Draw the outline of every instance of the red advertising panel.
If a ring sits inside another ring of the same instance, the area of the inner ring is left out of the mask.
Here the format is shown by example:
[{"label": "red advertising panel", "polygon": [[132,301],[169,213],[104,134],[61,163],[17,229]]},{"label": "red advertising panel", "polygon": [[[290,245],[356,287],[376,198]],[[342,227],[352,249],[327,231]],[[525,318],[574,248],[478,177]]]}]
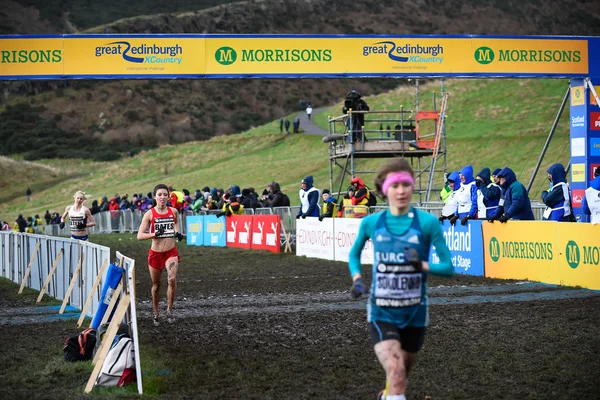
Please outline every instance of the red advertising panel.
[{"label": "red advertising panel", "polygon": [[226,217],[226,235],[227,247],[234,247],[250,249],[251,243],[252,223],[253,215],[234,215]]},{"label": "red advertising panel", "polygon": [[583,199],[585,196],[585,190],[581,189],[575,189],[573,190],[572,191],[572,206],[575,208],[581,208]]},{"label": "red advertising panel", "polygon": [[251,248],[254,250],[266,250],[278,253],[280,252],[280,215],[254,215],[252,221],[252,239]]}]

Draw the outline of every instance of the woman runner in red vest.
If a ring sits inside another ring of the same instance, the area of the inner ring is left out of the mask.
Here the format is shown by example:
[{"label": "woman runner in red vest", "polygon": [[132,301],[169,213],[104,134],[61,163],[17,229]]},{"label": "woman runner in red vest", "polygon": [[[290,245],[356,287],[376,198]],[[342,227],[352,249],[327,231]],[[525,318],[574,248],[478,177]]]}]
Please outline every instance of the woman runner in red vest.
[{"label": "woman runner in red vest", "polygon": [[184,238],[180,231],[178,220],[178,211],[174,208],[166,205],[169,198],[169,191],[167,185],[159,184],[154,189],[154,197],[157,205],[146,212],[139,227],[137,236],[138,240],[152,239],[152,243],[148,258],[149,270],[152,282],[153,322],[155,326],[159,326],[159,304],[162,270],[166,267],[168,273],[167,306],[167,315],[169,324],[175,321],[172,310],[176,292],[176,276],[180,259],[175,243],[175,237],[180,241]]}]

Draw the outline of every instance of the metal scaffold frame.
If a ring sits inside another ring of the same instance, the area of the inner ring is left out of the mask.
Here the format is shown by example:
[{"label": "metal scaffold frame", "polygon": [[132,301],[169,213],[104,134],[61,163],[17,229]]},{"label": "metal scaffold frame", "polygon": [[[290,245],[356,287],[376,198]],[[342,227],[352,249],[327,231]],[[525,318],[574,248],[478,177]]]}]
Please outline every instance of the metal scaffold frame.
[{"label": "metal scaffold frame", "polygon": [[[415,110],[407,110],[402,106],[397,110],[354,111],[350,108],[346,114],[328,118],[328,135],[322,140],[329,144],[329,180],[331,191],[335,194],[345,194],[344,180],[367,174],[376,174],[376,170],[367,169],[357,170],[357,160],[365,159],[404,157],[410,160],[415,173],[415,188],[413,201],[420,205],[432,201],[431,194],[441,190],[435,186],[435,173],[444,176],[447,172],[445,120],[448,98],[448,94],[444,92],[444,84],[442,80],[441,87],[442,99],[440,111],[437,111],[435,93],[433,97],[433,111],[417,111],[419,91],[417,80]],[[434,121],[434,133],[421,132],[420,123],[426,120]],[[364,126],[357,126],[356,119],[364,119]],[[383,129],[384,124],[395,125],[391,130]],[[374,123],[380,129],[372,129]]]}]

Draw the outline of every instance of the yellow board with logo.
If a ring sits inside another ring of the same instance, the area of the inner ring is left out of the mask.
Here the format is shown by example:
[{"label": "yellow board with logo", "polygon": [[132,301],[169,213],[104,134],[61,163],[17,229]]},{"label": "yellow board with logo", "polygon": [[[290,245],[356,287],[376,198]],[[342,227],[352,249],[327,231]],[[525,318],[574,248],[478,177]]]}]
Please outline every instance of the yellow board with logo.
[{"label": "yellow board with logo", "polygon": [[119,75],[193,75],[202,76],[205,72],[204,47],[204,38],[176,37],[163,37],[159,35],[148,37],[134,37],[108,36],[98,35],[98,37],[65,37],[64,42],[64,74],[71,76]]},{"label": "yellow board with logo", "polygon": [[556,274],[559,256],[557,246],[557,222],[549,221],[509,221],[505,223],[486,223],[482,224],[484,243],[485,277],[508,279],[525,279],[549,283],[557,283]]},{"label": "yellow board with logo", "polygon": [[379,37],[370,38],[318,37],[296,37],[274,38],[249,37],[245,38],[206,38],[206,74],[250,74],[254,75],[271,74],[344,74],[371,73],[375,74],[436,73],[534,73],[579,73],[584,74],[588,72],[588,52],[587,41],[578,40],[494,39],[440,38],[415,38]]},{"label": "yellow board with logo", "polygon": [[160,77],[280,77],[406,76],[422,75],[495,76],[581,76],[590,73],[588,42],[586,38],[549,37],[545,38],[516,37],[512,38],[423,36],[419,37],[385,36],[301,35],[57,35],[53,37],[0,37],[0,77],[16,79],[56,75],[70,77],[110,78],[115,77],[137,78],[150,75]]},{"label": "yellow board with logo", "polygon": [[26,39],[20,37],[8,39],[4,38],[0,40],[0,76],[33,76],[37,77],[50,76],[59,76],[63,75],[63,39],[59,37],[55,38],[44,38]]},{"label": "yellow board with logo", "polygon": [[600,290],[600,225],[595,225],[580,223],[558,223],[558,239],[557,244],[558,264],[558,268],[555,274],[555,279],[553,283],[570,286],[579,286],[591,289]]}]

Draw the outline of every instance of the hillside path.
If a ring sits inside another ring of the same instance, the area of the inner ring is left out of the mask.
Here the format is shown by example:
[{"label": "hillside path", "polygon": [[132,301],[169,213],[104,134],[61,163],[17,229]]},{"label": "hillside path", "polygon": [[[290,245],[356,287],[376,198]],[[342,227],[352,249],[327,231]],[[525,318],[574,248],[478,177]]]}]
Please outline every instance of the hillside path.
[{"label": "hillside path", "polygon": [[[313,123],[312,119],[310,121],[305,111],[303,111],[295,115],[300,119],[300,129],[302,129],[304,134],[316,135],[320,136],[324,136],[328,135],[328,131],[324,130]],[[312,117],[313,117],[318,113],[325,111],[329,107],[323,107],[319,108],[313,109],[312,113]]]}]

